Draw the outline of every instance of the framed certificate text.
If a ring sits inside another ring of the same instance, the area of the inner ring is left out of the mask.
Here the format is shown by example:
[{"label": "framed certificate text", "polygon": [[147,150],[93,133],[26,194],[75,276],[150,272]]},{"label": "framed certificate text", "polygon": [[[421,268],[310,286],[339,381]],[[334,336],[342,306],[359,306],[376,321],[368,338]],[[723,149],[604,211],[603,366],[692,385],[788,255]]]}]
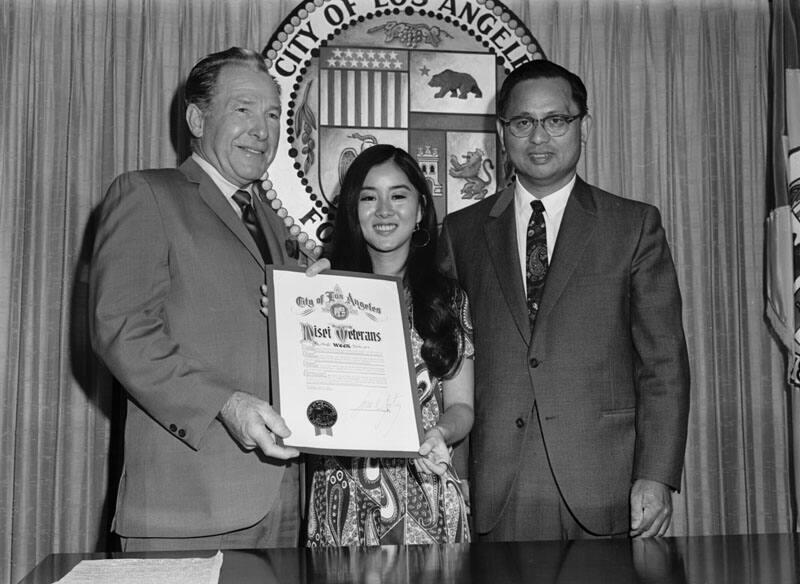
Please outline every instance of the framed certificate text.
[{"label": "framed certificate text", "polygon": [[293,434],[282,442],[305,452],[323,454],[357,456],[415,456],[421,444],[422,428],[416,386],[416,376],[409,340],[409,324],[402,286],[398,279],[376,275],[329,271],[309,278],[302,269],[267,266],[267,281],[269,296],[269,345],[273,402]]}]

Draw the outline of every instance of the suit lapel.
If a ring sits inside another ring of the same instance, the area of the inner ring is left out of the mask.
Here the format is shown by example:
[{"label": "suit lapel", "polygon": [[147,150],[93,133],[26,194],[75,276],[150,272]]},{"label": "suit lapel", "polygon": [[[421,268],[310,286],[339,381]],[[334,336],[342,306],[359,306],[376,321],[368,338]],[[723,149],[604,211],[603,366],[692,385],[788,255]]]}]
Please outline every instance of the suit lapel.
[{"label": "suit lapel", "polygon": [[497,200],[490,212],[484,225],[484,233],[494,269],[505,300],[508,305],[518,329],[523,338],[527,342],[530,335],[530,328],[526,303],[524,295],[524,285],[520,271],[519,256],[516,238],[516,227],[513,196],[515,191],[510,186],[497,195]]},{"label": "suit lapel", "polygon": [[578,178],[566,206],[557,239],[537,316],[537,320],[545,318],[557,302],[574,271],[594,231],[597,219],[595,203],[587,184]]},{"label": "suit lapel", "polygon": [[[190,182],[197,183],[199,196],[211,209],[227,227],[238,238],[251,254],[256,262],[263,267],[263,260],[257,245],[242,221],[211,178],[190,156],[179,168]],[[273,247],[268,240],[271,252]]]}]

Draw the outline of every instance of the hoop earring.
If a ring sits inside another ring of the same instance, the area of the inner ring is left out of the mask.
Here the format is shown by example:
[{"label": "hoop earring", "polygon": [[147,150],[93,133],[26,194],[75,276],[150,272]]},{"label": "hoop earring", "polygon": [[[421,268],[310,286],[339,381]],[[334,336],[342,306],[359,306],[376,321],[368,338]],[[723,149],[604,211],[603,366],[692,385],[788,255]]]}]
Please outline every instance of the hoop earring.
[{"label": "hoop earring", "polygon": [[430,234],[427,229],[424,228],[420,229],[420,223],[417,223],[411,237],[411,243],[413,247],[418,248],[422,248],[426,246],[430,243]]}]

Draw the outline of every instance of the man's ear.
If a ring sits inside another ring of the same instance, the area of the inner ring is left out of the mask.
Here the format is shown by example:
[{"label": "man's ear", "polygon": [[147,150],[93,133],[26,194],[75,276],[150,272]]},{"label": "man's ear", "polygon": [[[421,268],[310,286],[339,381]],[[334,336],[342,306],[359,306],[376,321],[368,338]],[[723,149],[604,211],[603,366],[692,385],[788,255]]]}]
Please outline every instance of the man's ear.
[{"label": "man's ear", "polygon": [[186,112],[186,119],[189,130],[195,138],[201,138],[203,134],[204,118],[203,111],[195,104],[188,104]]},{"label": "man's ear", "polygon": [[499,141],[503,150],[505,149],[505,125],[498,119],[496,119],[496,131],[499,138]]},{"label": "man's ear", "polygon": [[592,125],[592,119],[591,115],[587,113],[581,120],[581,142],[585,145],[588,139],[589,135]]}]

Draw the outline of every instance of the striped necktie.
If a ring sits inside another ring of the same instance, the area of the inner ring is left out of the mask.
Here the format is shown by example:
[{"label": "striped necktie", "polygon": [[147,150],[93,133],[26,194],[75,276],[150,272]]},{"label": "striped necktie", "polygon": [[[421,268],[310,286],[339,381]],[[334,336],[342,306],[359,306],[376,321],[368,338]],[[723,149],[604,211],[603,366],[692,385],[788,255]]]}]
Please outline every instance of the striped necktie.
[{"label": "striped necktie", "polygon": [[264,234],[256,218],[255,212],[253,207],[250,193],[241,189],[234,192],[232,199],[240,206],[242,213],[242,219],[245,225],[258,246],[265,264],[271,263],[271,257]]}]

